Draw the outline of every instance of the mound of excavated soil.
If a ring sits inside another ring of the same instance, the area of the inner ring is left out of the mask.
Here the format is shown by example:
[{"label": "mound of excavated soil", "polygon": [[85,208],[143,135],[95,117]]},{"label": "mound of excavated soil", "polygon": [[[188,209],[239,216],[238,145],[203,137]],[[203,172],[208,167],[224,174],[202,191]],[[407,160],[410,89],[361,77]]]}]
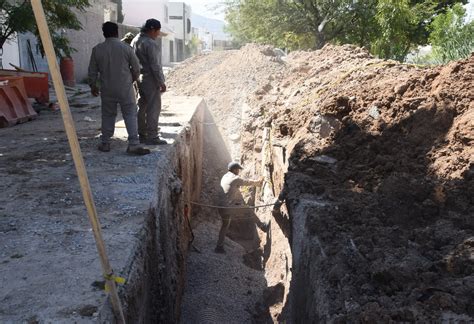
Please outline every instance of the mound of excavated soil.
[{"label": "mound of excavated soil", "polygon": [[474,57],[437,68],[424,68],[375,59],[364,50],[350,46],[327,46],[320,51],[292,53],[282,62],[271,56],[268,48],[251,45],[240,51],[214,53],[192,59],[181,66],[171,77],[171,88],[180,93],[204,96],[228,135],[237,131],[242,106],[247,104],[249,108],[243,111],[247,121],[242,128],[241,153],[244,161],[260,162],[262,127],[266,121],[272,120],[272,140],[274,146],[283,147],[289,162],[285,179],[287,205],[293,224],[293,279],[291,296],[293,319],[298,322],[339,321],[360,321],[364,322],[464,320],[468,322],[474,319],[474,146]]},{"label": "mound of excavated soil", "polygon": [[[291,54],[288,61],[290,71],[267,96],[255,96],[250,100],[261,105],[253,111],[263,111],[262,116],[245,126],[249,132],[243,145],[250,153],[257,142],[258,127],[268,116],[272,116],[275,141],[285,146],[289,157],[289,172],[286,177],[290,207],[297,208],[303,195],[326,204],[324,208],[310,209],[301,215],[307,231],[305,242],[315,237],[326,250],[324,257],[314,257],[314,253],[322,248],[316,244],[304,244],[303,258],[314,258],[307,269],[300,268],[300,277],[311,281],[297,293],[329,306],[323,311],[309,305],[298,319],[385,320],[408,321],[417,320],[462,319],[466,316],[474,317],[474,243],[474,57],[438,68],[424,69],[371,58],[365,51],[348,46],[341,47],[327,46],[322,51]],[[316,282],[327,283],[318,289]],[[310,279],[317,273],[318,281]]]},{"label": "mound of excavated soil", "polygon": [[241,157],[237,145],[231,143],[230,137],[240,133],[242,114],[249,110],[245,101],[249,94],[265,86],[276,74],[280,74],[285,70],[285,66],[274,54],[272,48],[265,46],[249,45],[238,51],[223,51],[194,57],[186,61],[170,73],[167,81],[170,90],[182,95],[195,95],[204,97],[215,121],[217,121],[221,135],[222,135],[233,158]]}]

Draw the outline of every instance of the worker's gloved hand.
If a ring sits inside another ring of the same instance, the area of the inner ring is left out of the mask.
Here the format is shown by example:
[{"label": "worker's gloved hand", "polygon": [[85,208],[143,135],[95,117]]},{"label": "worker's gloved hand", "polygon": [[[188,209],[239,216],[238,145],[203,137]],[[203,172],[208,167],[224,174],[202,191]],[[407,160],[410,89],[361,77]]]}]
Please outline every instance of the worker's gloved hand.
[{"label": "worker's gloved hand", "polygon": [[167,91],[167,88],[165,84],[161,84],[160,87],[160,92],[163,93]]}]

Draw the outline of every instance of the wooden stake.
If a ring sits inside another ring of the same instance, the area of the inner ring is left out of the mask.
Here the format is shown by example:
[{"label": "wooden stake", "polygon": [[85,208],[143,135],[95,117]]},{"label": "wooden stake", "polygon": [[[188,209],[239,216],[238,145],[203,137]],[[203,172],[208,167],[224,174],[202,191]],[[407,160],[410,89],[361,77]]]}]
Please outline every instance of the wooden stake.
[{"label": "wooden stake", "polygon": [[78,140],[72,115],[70,111],[67,97],[57,61],[56,56],[41,0],[31,0],[32,6],[47,59],[54,85],[55,90],[59,103],[65,128],[72,154],[78,176],[84,200],[92,227],[96,244],[105,278],[107,287],[110,294],[112,306],[117,322],[125,324],[123,312],[113,275],[113,271],[108,260],[95,205],[92,194],[82,154]]}]

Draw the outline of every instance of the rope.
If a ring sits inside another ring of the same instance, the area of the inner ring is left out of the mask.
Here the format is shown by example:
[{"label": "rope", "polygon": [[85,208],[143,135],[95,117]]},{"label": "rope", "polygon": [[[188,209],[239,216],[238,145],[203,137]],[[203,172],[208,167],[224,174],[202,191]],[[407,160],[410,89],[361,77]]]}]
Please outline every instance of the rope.
[{"label": "rope", "polygon": [[203,125],[217,125],[217,123],[213,122],[204,122],[197,120],[194,121],[196,122]]},{"label": "rope", "polygon": [[191,201],[184,201],[183,199],[184,202],[195,205],[205,207],[219,209],[256,209],[270,206],[274,206],[278,203],[267,204],[254,206],[234,206],[236,207],[222,206],[212,205],[199,203]]}]

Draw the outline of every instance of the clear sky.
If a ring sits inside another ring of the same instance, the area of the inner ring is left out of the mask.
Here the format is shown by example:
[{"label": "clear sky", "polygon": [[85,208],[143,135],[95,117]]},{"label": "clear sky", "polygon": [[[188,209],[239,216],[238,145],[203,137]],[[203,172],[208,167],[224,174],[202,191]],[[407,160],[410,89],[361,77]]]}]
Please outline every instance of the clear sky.
[{"label": "clear sky", "polygon": [[184,2],[192,7],[192,9],[193,13],[201,15],[210,18],[214,18],[222,20],[224,20],[224,14],[222,13],[222,9],[215,9],[215,7],[222,1],[210,0],[184,0]]},{"label": "clear sky", "polygon": [[466,5],[467,11],[467,17],[468,21],[474,20],[474,0],[470,0],[470,2]]}]

